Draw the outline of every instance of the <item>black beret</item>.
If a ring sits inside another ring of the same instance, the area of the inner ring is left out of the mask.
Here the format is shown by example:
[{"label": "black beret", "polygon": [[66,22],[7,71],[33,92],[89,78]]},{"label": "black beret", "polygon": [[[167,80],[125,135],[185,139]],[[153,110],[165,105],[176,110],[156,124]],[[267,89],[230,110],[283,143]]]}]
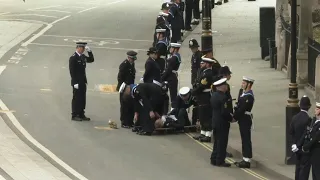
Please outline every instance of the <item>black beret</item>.
[{"label": "black beret", "polygon": [[133,51],[129,51],[128,50],[127,55],[133,57],[137,55],[137,52]]}]

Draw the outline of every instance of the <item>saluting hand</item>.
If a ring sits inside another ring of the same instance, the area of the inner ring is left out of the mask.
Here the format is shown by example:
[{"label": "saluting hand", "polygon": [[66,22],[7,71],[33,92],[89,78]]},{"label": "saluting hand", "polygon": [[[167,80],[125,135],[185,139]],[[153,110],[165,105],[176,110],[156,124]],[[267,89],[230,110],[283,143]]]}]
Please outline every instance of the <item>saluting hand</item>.
[{"label": "saluting hand", "polygon": [[90,50],[89,46],[85,46],[85,50],[88,52],[91,52],[91,48]]}]

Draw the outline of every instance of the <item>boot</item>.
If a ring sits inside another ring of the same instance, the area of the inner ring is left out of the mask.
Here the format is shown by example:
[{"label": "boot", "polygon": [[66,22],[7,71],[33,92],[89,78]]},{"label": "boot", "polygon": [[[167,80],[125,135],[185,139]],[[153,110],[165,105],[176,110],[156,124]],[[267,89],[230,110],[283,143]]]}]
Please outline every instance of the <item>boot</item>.
[{"label": "boot", "polygon": [[197,136],[192,137],[194,138],[192,139],[198,140],[203,139],[201,138],[206,137],[202,134],[201,134]]},{"label": "boot", "polygon": [[239,162],[235,162],[235,165],[240,168],[250,168],[251,165],[250,162],[247,162],[243,160]]},{"label": "boot", "polygon": [[211,142],[211,137],[205,136],[199,140],[201,141],[199,142]]}]

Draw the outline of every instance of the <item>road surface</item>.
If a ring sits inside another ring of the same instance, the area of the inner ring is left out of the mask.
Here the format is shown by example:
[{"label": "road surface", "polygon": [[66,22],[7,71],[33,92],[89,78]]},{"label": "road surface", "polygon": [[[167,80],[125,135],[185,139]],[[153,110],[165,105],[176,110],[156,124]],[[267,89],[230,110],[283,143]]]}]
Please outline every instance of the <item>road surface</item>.
[{"label": "road surface", "polygon": [[[9,0],[0,0],[0,20],[13,20],[40,23],[44,24],[43,28],[21,44],[12,49],[1,58],[0,63],[8,65],[0,77],[0,89],[1,99],[10,109],[15,111],[14,115],[32,136],[65,162],[90,180],[111,179],[115,180],[134,179],[138,180],[163,179],[171,180],[194,179],[211,179],[216,178],[226,180],[244,179],[249,180],[258,179],[249,173],[235,168],[226,169],[222,168],[213,168],[209,163],[210,152],[184,135],[140,137],[125,129],[113,130],[105,130],[109,119],[119,122],[119,111],[118,94],[113,92],[106,93],[101,91],[101,85],[108,85],[106,90],[111,91],[115,83],[119,64],[124,60],[128,50],[135,50],[139,53],[136,63],[137,75],[135,79],[139,80],[142,75],[144,63],[147,58],[146,51],[152,43],[153,31],[156,16],[160,9],[162,1],[158,0],[113,0],[79,1],[71,0],[65,1],[59,0],[55,1],[43,0],[39,2],[9,2]],[[95,63],[87,65],[88,90],[86,115],[93,120],[89,122],[77,122],[71,121],[71,100],[72,92],[68,67],[68,58],[74,53],[76,41],[87,41],[95,56]]]}]

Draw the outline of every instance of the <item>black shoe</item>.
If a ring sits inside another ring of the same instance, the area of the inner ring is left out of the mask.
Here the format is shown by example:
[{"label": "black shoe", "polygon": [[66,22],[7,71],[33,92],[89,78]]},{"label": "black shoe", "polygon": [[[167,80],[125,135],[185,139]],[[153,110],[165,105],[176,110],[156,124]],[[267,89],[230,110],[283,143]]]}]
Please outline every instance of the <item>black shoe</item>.
[{"label": "black shoe", "polygon": [[226,155],[227,157],[232,158],[233,156],[231,153],[227,152]]},{"label": "black shoe", "polygon": [[240,162],[236,162],[234,163],[237,167],[242,168],[250,168],[251,164],[250,162],[247,162],[243,160]]},{"label": "black shoe", "polygon": [[220,164],[215,165],[217,166],[222,167],[231,167],[231,164],[229,163],[224,162]]},{"label": "black shoe", "polygon": [[76,121],[83,121],[81,120],[83,119],[78,116],[74,116],[74,118],[73,116],[71,120]]},{"label": "black shoe", "polygon": [[216,166],[217,165],[216,161],[210,161],[211,165]]},{"label": "black shoe", "polygon": [[121,127],[123,128],[130,129],[132,127],[122,124]]},{"label": "black shoe", "polygon": [[214,4],[216,5],[222,5],[222,2],[220,1],[216,3]]},{"label": "black shoe", "polygon": [[153,133],[141,131],[137,134],[147,136],[151,136],[152,134]]},{"label": "black shoe", "polygon": [[82,120],[83,121],[90,121],[91,119],[87,117],[84,115],[80,117]]},{"label": "black shoe", "polygon": [[224,0],[224,3],[228,3],[228,0]]},{"label": "black shoe", "polygon": [[204,136],[203,138],[200,138],[200,142],[211,142],[211,137]]},{"label": "black shoe", "polygon": [[138,132],[140,129],[137,127],[133,127],[132,130],[132,132]]},{"label": "black shoe", "polygon": [[194,138],[192,139],[199,140],[204,137],[206,137],[202,134],[201,134],[197,136],[192,137]]}]

